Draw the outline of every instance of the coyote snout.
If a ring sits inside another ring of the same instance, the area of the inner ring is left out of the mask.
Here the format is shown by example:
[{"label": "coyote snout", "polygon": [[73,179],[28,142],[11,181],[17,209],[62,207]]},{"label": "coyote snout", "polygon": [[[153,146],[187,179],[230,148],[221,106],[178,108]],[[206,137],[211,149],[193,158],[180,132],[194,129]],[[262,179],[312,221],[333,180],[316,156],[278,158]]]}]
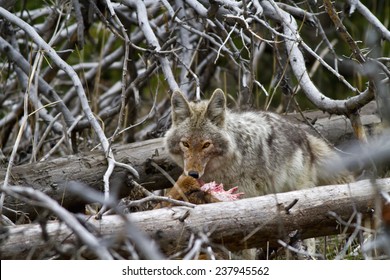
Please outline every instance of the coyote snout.
[{"label": "coyote snout", "polygon": [[205,171],[207,165],[210,159],[211,153],[213,150],[213,143],[209,140],[199,141],[194,139],[190,139],[182,138],[180,142],[180,147],[183,153],[184,163],[183,170],[184,168],[184,174],[192,177],[197,179],[202,177]]}]

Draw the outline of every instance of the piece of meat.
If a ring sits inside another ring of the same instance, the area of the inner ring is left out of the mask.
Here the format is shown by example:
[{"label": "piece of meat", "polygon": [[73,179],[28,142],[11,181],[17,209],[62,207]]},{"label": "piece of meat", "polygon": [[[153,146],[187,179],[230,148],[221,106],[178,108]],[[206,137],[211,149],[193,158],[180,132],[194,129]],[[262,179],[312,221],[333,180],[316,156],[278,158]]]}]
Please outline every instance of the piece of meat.
[{"label": "piece of meat", "polygon": [[[226,201],[233,201],[239,199],[243,193],[237,193],[238,187],[232,188],[226,191],[224,189],[223,184],[219,184],[215,182],[205,183],[190,176],[181,175],[175,184],[169,191],[166,196],[177,200],[186,201],[195,204],[203,204]],[[171,205],[167,202],[162,202],[155,208],[166,207]]]},{"label": "piece of meat", "polygon": [[219,184],[215,182],[211,182],[209,183],[203,184],[200,189],[205,192],[210,194],[221,201],[232,201],[240,199],[240,197],[245,193],[237,193],[238,189],[238,187],[237,186],[225,191],[222,183]]}]

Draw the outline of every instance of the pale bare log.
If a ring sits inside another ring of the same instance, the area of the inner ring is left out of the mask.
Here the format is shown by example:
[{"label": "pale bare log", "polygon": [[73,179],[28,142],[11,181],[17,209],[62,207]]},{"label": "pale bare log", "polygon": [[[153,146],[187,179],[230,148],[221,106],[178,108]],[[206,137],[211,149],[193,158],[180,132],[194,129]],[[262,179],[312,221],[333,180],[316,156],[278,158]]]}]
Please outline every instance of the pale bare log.
[{"label": "pale bare log", "polygon": [[[43,162],[36,163],[13,167],[9,184],[32,187],[45,193],[58,202],[64,207],[73,211],[78,211],[83,209],[85,202],[83,199],[67,191],[67,186],[74,181],[81,182],[99,191],[103,189],[103,183],[101,179],[107,168],[107,164],[104,155],[100,152],[92,152],[87,154],[74,155]],[[125,145],[117,147],[113,146],[113,151],[118,162],[130,164],[135,168],[140,175],[139,183],[150,190],[166,188],[171,186],[168,180],[157,170],[149,163],[153,160],[158,165],[168,172],[172,177],[176,178],[180,175],[181,171],[168,157],[163,147],[162,139],[155,139],[142,142]],[[133,177],[127,169],[116,167],[110,180],[113,191],[121,197],[126,196],[131,192]],[[37,208],[6,195],[4,206],[12,209],[21,211],[30,215],[30,218],[34,218],[37,213]],[[13,216],[10,218],[16,218],[14,214],[4,209],[4,214]],[[6,170],[0,169],[0,178],[4,178]]]},{"label": "pale bare log", "polygon": [[[306,119],[306,123],[312,123],[314,129],[308,128],[306,124],[302,124],[302,128],[312,133],[317,136],[323,137],[331,144],[337,146],[348,143],[351,140],[356,139],[350,122],[345,116],[340,116],[332,115],[330,118],[329,114],[320,111],[303,112],[303,114]],[[377,128],[381,125],[381,120],[377,113],[377,106],[375,102],[370,102],[360,110],[362,123],[369,136],[373,136],[381,131]],[[298,120],[301,122],[305,121],[300,113],[286,115],[293,120]]]},{"label": "pale bare log", "polygon": [[[211,241],[223,245],[232,250],[239,250],[256,246],[264,246],[267,241],[272,245],[276,245],[279,239],[285,239],[289,233],[297,230],[302,238],[309,238],[337,234],[344,230],[350,231],[362,226],[349,219],[359,212],[364,218],[372,214],[379,191],[390,193],[390,178],[377,180],[374,182],[366,180],[346,185],[334,185],[270,195],[231,202],[227,202],[199,205],[194,208],[180,207],[166,208],[129,214],[128,217],[134,226],[138,228],[156,241],[164,252],[170,252],[186,247],[190,236],[199,232],[207,232]],[[6,236],[0,246],[0,258],[24,258],[30,250],[43,250],[47,245],[47,241],[42,240],[41,226],[30,224],[5,228],[3,232]],[[112,238],[125,234],[127,225],[124,218],[113,214],[112,216],[104,216],[102,220],[89,219],[85,217],[86,221],[92,228],[97,229],[102,238]],[[66,238],[66,243],[75,243],[75,238],[70,229],[57,222],[49,222],[46,227],[47,236],[51,242],[63,242]],[[294,200],[298,201],[292,208],[286,209]],[[347,225],[342,225],[339,221],[350,221]]]}]

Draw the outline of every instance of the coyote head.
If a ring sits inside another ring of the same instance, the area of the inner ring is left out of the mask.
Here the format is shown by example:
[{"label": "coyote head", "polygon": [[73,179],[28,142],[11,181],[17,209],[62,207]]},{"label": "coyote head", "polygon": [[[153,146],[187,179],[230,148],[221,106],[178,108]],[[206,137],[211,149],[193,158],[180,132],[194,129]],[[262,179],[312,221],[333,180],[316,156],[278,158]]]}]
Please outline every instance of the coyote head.
[{"label": "coyote head", "polygon": [[171,156],[184,170],[184,174],[196,178],[200,178],[209,171],[220,168],[222,164],[226,164],[227,154],[231,153],[231,146],[228,132],[226,130],[225,120],[226,116],[226,100],[222,90],[216,89],[209,101],[203,101],[196,103],[192,102],[188,102],[180,91],[175,91],[172,95],[171,99],[172,111],[172,126],[166,135],[166,145]]}]

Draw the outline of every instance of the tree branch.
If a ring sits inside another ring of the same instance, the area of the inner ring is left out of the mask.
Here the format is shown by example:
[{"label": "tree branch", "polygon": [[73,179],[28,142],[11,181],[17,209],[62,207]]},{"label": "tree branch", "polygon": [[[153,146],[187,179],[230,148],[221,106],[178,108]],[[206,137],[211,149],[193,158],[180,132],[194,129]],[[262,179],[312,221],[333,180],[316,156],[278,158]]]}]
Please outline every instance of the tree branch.
[{"label": "tree branch", "polygon": [[[129,214],[128,218],[138,228],[157,242],[162,250],[168,254],[186,248],[192,234],[206,232],[210,241],[218,244],[222,244],[231,250],[240,250],[257,246],[263,246],[270,241],[270,246],[276,245],[279,239],[285,240],[290,232],[297,230],[302,239],[340,233],[340,224],[330,215],[329,210],[336,214],[339,219],[348,220],[356,212],[361,213],[363,219],[370,215],[367,210],[373,208],[379,191],[390,193],[390,179],[382,179],[375,181],[374,185],[368,180],[345,185],[326,186],[235,201],[199,205],[194,208],[180,207],[166,208]],[[33,248],[37,250],[43,249],[46,245],[40,237],[42,233],[39,225],[22,225],[6,228],[8,238],[0,244],[1,259],[13,257],[23,258],[27,252]],[[108,238],[120,234],[126,226],[126,222],[116,215],[106,217],[102,220],[84,218],[85,223],[95,228],[99,228],[100,234]],[[75,242],[71,229],[62,226],[56,222],[49,222],[46,227],[47,235],[53,240],[59,242],[67,236],[67,242]],[[357,224],[352,221],[346,225],[346,232],[355,230]],[[295,199],[299,200],[288,212],[283,209]],[[30,236],[27,243],[25,236]]]}]

